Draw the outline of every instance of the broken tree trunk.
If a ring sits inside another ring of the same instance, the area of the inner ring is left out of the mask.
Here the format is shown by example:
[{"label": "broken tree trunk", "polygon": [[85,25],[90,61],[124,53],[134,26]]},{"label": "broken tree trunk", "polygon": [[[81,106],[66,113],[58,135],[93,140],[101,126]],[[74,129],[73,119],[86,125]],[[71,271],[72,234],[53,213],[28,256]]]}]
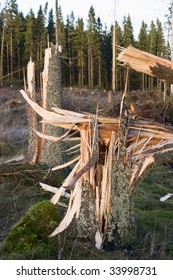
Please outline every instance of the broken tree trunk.
[{"label": "broken tree trunk", "polygon": [[154,164],[171,161],[173,160],[173,128],[148,121],[130,120],[123,114],[121,114],[121,119],[107,118],[103,117],[77,113],[53,107],[50,111],[46,110],[31,100],[25,92],[21,91],[22,95],[31,106],[40,116],[44,118],[45,123],[64,128],[68,131],[60,137],[54,137],[36,132],[39,136],[55,142],[66,141],[80,141],[78,144],[70,148],[71,152],[79,149],[80,155],[66,163],[53,167],[52,172],[76,163],[71,172],[63,183],[61,187],[51,199],[52,204],[58,203],[61,196],[67,191],[71,192],[67,213],[62,221],[54,231],[51,236],[53,236],[63,231],[71,222],[75,218],[77,221],[78,233],[80,237],[86,237],[90,238],[91,242],[95,241],[95,247],[101,249],[106,242],[125,243],[131,242],[131,238],[134,238],[134,233],[135,229],[134,224],[135,219],[133,203],[134,193],[146,170]]},{"label": "broken tree trunk", "polygon": [[[37,130],[37,115],[33,109],[32,109],[29,105],[27,109],[28,123],[29,130],[28,143],[28,153],[27,157],[29,162],[34,163],[38,162],[37,161],[38,151],[38,138],[36,134],[35,135],[34,130]],[[27,66],[27,81],[28,87],[27,91],[29,98],[30,98],[35,101],[36,101],[35,84],[35,65],[31,58]]]},{"label": "broken tree trunk", "polygon": [[[44,70],[42,74],[43,80],[43,87],[42,85],[43,90],[41,96],[42,103],[42,107],[49,110],[53,104],[61,109],[62,105],[62,88],[61,65],[61,54],[56,52],[55,45],[45,51],[45,63]],[[39,162],[45,162],[51,166],[57,164],[61,164],[63,161],[62,149],[62,145],[51,145],[49,140],[42,139],[40,147],[40,155]],[[45,123],[43,118],[41,133],[44,134],[48,134],[56,137],[60,136],[63,132],[62,133],[62,128],[56,127]]]},{"label": "broken tree trunk", "polygon": [[121,62],[126,66],[128,66],[133,69],[139,72],[141,72],[147,74],[151,76],[154,76],[165,82],[170,83],[168,84],[173,84],[173,62],[170,61],[166,59],[161,58],[152,54],[142,51],[131,46],[129,46],[120,53],[117,59]]}]

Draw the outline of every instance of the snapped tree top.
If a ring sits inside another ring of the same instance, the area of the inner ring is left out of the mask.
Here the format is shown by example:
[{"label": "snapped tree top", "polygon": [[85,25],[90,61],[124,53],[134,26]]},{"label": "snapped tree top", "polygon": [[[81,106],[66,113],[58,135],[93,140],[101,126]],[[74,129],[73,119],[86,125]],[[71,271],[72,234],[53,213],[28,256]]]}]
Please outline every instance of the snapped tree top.
[{"label": "snapped tree top", "polygon": [[141,72],[147,74],[151,76],[154,76],[170,84],[173,84],[173,64],[172,62],[168,60],[154,55],[140,50],[135,48],[131,46],[129,46],[120,53],[117,59],[118,60],[123,63],[124,66],[127,66],[139,72]]}]

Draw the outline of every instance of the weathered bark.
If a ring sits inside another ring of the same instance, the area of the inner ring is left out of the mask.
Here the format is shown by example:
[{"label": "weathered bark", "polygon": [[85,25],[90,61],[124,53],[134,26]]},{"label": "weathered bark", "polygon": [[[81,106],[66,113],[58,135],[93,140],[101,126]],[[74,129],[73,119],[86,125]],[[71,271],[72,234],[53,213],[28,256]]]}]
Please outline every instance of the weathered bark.
[{"label": "weathered bark", "polygon": [[[57,54],[54,47],[52,47],[51,52],[51,58],[49,59],[48,74],[47,89],[47,93],[45,97],[44,95],[44,105],[48,111],[49,110],[50,110],[52,106],[56,106],[60,108],[62,108],[62,89],[61,58],[61,54],[57,55]],[[62,164],[63,162],[62,146],[63,144],[61,143],[57,145],[50,145],[50,141],[42,140],[41,153],[40,162],[45,162],[51,166],[57,165],[58,164]],[[49,135],[55,136],[56,137],[60,136],[64,133],[63,132],[62,128],[57,127],[47,124],[43,123],[44,129],[43,133]]]},{"label": "weathered bark", "polygon": [[118,148],[115,152],[113,159],[112,182],[110,208],[110,213],[108,219],[108,225],[107,238],[108,242],[127,244],[131,241],[131,239],[135,237],[135,229],[134,218],[135,214],[134,207],[132,192],[132,188],[129,188],[129,176],[131,173],[131,165],[127,157],[127,149],[126,151],[127,144],[128,122],[128,118],[125,116],[123,116],[120,121],[119,134],[119,139]]},{"label": "weathered bark", "polygon": [[[38,138],[34,131],[35,130],[37,130],[37,115],[35,111],[29,106],[27,108],[28,126],[29,130],[28,143],[28,153],[27,157],[28,161],[32,163],[36,163],[37,162],[38,150]],[[33,100],[36,101],[35,82],[35,66],[30,57],[30,62],[28,63],[27,70],[27,80],[28,88],[27,92],[29,97]]]},{"label": "weathered bark", "polygon": [[89,182],[85,182],[82,186],[82,192],[81,207],[79,217],[77,220],[77,235],[79,238],[88,239],[94,243],[95,235],[97,228],[95,213],[96,209],[95,208],[95,193],[92,188],[92,187]]}]

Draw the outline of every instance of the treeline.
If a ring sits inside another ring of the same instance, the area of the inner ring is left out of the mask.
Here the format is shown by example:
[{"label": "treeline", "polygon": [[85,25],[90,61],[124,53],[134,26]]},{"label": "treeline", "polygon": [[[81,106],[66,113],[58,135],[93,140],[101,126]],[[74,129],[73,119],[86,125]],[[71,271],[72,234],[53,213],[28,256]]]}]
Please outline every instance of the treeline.
[{"label": "treeline", "polygon": [[[73,12],[64,20],[61,8],[59,6],[58,17],[58,44],[62,46],[63,86],[84,86],[110,89],[112,81],[112,47],[113,25],[109,30],[105,25],[103,26],[101,19],[96,17],[94,8],[91,6],[86,24],[82,18],[76,18]],[[32,8],[25,18],[23,14],[18,8],[17,0],[6,1],[6,5],[0,11],[0,77],[6,77],[6,79],[23,79],[23,68],[25,68],[30,57],[36,63],[37,77],[37,81],[39,84],[39,77],[43,67],[45,49],[51,42],[55,44],[55,19],[52,8],[49,11],[48,2],[44,7],[40,6],[36,16],[32,10]],[[141,26],[137,40],[135,41],[132,23],[130,15],[124,16],[121,26],[115,21],[116,33],[116,44],[123,47],[129,46],[130,44],[144,51],[150,52],[156,55],[164,57],[169,57],[169,46],[165,43],[163,27],[158,18],[156,22],[152,21],[149,27],[143,20]],[[117,63],[116,78],[116,89],[121,91],[124,87],[125,69]],[[131,71],[131,89],[139,89],[143,86],[142,75]],[[152,86],[156,86],[158,81],[154,81]]]}]

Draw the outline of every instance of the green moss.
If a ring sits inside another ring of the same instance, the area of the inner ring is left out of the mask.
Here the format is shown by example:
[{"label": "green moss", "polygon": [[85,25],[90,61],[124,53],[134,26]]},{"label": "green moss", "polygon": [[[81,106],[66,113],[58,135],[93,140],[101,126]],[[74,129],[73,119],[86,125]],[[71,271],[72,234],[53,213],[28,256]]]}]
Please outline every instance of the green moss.
[{"label": "green moss", "polygon": [[61,215],[62,215],[61,211],[58,211],[57,207],[46,200],[41,202],[30,208],[26,214],[16,225],[11,231],[7,237],[5,238],[1,249],[2,253],[3,259],[14,259],[19,258],[26,259],[30,258],[35,259],[45,259],[54,258],[57,253],[58,249],[58,238],[50,238],[49,236],[59,223],[62,219]]},{"label": "green moss", "polygon": [[15,150],[15,148],[12,144],[7,142],[6,140],[6,142],[2,141],[0,141],[0,157],[10,156],[14,154]]}]

